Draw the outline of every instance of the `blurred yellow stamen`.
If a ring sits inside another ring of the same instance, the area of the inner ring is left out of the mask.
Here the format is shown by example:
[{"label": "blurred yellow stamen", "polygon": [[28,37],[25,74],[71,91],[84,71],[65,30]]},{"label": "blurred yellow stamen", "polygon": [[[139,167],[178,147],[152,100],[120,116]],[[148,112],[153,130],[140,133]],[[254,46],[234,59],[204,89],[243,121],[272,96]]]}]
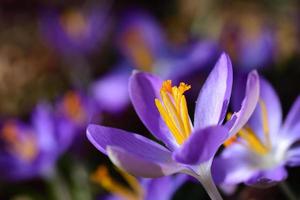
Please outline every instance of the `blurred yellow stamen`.
[{"label": "blurred yellow stamen", "polygon": [[108,191],[122,199],[127,200],[142,200],[143,198],[143,190],[138,181],[136,178],[124,172],[120,171],[120,173],[122,176],[133,190],[123,185],[116,181],[111,177],[110,176],[108,170],[105,166],[99,166],[95,172],[91,175],[91,180],[96,183],[98,184]]},{"label": "blurred yellow stamen", "polygon": [[177,86],[172,86],[171,79],[163,82],[161,90],[160,89],[161,100],[155,98],[155,103],[158,110],[167,126],[174,137],[177,143],[180,145],[188,138],[191,132],[192,128],[191,122],[188,114],[188,110],[185,96],[183,94],[192,87],[182,82]]},{"label": "blurred yellow stamen", "polygon": [[269,152],[269,149],[264,145],[250,128],[242,128],[238,133],[238,134],[246,143],[250,149],[254,152],[258,154],[263,155]]},{"label": "blurred yellow stamen", "polygon": [[144,71],[151,71],[152,69],[153,61],[153,57],[149,47],[148,46],[143,38],[140,34],[140,30],[136,29],[132,29],[125,33],[123,39],[128,51],[127,51],[133,59],[132,60],[136,63],[134,63],[136,66]]},{"label": "blurred yellow stamen", "polygon": [[[269,132],[268,116],[267,112],[267,108],[264,101],[260,99],[259,104],[261,108],[262,122],[263,131],[266,142],[266,145],[262,142],[251,128],[247,127],[242,128],[237,134],[227,140],[224,144],[225,148],[235,143],[238,143],[245,146],[254,152],[260,155],[264,155],[268,153],[269,152],[271,148],[271,144]],[[226,119],[230,119],[231,115],[230,115],[226,117],[228,118]],[[238,140],[240,138],[243,140]]]},{"label": "blurred yellow stamen", "polygon": [[262,122],[263,130],[266,142],[266,144],[269,148],[271,145],[271,143],[269,133],[269,126],[268,117],[267,108],[264,101],[260,99],[259,102],[261,109],[262,118]]},{"label": "blurred yellow stamen", "polygon": [[79,95],[76,92],[72,91],[68,91],[64,97],[63,102],[63,106],[67,115],[72,119],[77,122],[81,122],[85,120],[86,118],[86,114],[84,109],[82,105],[82,102]]},{"label": "blurred yellow stamen", "polygon": [[20,157],[22,159],[26,161],[32,161],[36,156],[38,152],[37,150],[37,146],[35,137],[30,133],[26,133],[26,135],[21,136],[18,132],[19,130],[17,126],[14,122],[8,122],[3,126],[2,131],[2,136],[8,145],[8,150],[13,153]]},{"label": "blurred yellow stamen", "polygon": [[61,17],[61,21],[62,25],[66,32],[71,38],[75,39],[79,39],[83,37],[86,33],[88,30],[88,23],[85,16],[79,11],[75,9],[71,9],[73,10],[69,10],[62,15]]}]

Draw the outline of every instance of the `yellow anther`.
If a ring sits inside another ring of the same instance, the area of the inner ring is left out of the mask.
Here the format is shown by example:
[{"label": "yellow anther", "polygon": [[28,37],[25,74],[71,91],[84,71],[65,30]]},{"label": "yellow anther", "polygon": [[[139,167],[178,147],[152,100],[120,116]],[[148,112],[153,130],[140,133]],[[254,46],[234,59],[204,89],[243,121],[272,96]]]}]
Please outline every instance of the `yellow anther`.
[{"label": "yellow anther", "polygon": [[182,94],[186,91],[190,89],[191,89],[191,85],[188,85],[183,82],[181,82],[178,88],[179,88],[180,93]]},{"label": "yellow anther", "polygon": [[[236,135],[227,140],[224,144],[225,148],[233,144],[234,143],[238,143],[248,148],[252,151],[260,155],[264,155],[268,153],[269,152],[271,148],[271,144],[269,134],[269,129],[268,120],[267,109],[265,103],[261,100],[260,99],[259,104],[261,108],[262,123],[264,135],[265,136],[266,144],[264,144],[251,128],[247,127],[242,128]],[[232,114],[230,112],[227,116],[227,120],[231,119]],[[238,137],[242,138],[240,139],[242,140],[238,140]]]},{"label": "yellow anther", "polygon": [[133,61],[135,62],[135,66],[144,71],[152,71],[152,66],[154,62],[154,59],[151,51],[150,48],[140,33],[140,30],[133,28],[129,30],[124,34],[122,39],[124,44],[127,46],[127,51],[130,56],[131,56]]},{"label": "yellow anther", "polygon": [[134,177],[124,172],[120,172],[123,177],[128,183],[132,188],[133,190],[121,184],[113,179],[109,174],[108,169],[104,166],[99,166],[95,172],[91,175],[91,180],[96,183],[103,187],[106,190],[117,196],[121,199],[128,200],[142,200],[143,195],[143,191],[137,179]]},{"label": "yellow anther", "polygon": [[191,122],[188,114],[188,110],[186,100],[184,95],[183,95],[185,91],[190,90],[191,86],[181,82],[178,87],[176,86],[172,86],[172,80],[167,80],[162,83],[161,91],[160,89],[161,100],[155,98],[155,103],[158,110],[162,118],[166,124],[173,136],[177,143],[180,145],[188,138],[191,132],[192,128]]},{"label": "yellow anther", "polygon": [[259,102],[259,104],[261,108],[262,123],[263,129],[264,134],[267,146],[270,148],[271,144],[269,132],[269,127],[268,116],[267,109],[266,105],[264,101],[260,99]]},{"label": "yellow anther", "polygon": [[26,161],[31,161],[37,156],[38,152],[36,141],[36,139],[33,135],[33,134],[29,132],[23,133],[25,135],[20,135],[19,131],[20,131],[17,126],[14,122],[8,122],[3,126],[2,131],[2,136],[5,141],[8,145],[8,150],[12,153],[18,156],[22,159]]},{"label": "yellow anther", "polygon": [[163,82],[162,85],[161,91],[163,92],[170,93],[172,92],[172,81],[171,80],[167,80]]},{"label": "yellow anther", "polygon": [[235,135],[225,141],[224,144],[225,147],[228,147],[237,142],[238,137]]},{"label": "yellow anther", "polygon": [[77,93],[73,91],[70,91],[66,93],[63,100],[63,106],[67,115],[72,119],[77,122],[83,122],[86,118],[86,113],[84,108],[83,107],[82,102],[80,97]]},{"label": "yellow anther", "polygon": [[69,36],[74,39],[79,39],[85,35],[88,30],[89,26],[85,16],[79,11],[74,9],[70,10],[69,10],[62,15],[60,19],[64,29]]},{"label": "yellow anther", "polygon": [[238,133],[239,136],[244,139],[244,140],[250,149],[251,150],[256,153],[262,155],[263,155],[269,152],[269,150],[260,140],[250,128],[242,128]]}]

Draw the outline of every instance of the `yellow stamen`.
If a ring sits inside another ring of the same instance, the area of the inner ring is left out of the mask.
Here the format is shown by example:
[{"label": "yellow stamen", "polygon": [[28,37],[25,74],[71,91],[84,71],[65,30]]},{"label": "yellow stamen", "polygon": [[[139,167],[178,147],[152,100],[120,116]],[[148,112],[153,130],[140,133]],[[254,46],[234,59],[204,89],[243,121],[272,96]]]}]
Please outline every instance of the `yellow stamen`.
[{"label": "yellow stamen", "polygon": [[231,146],[232,144],[236,143],[238,138],[237,135],[235,135],[233,136],[224,142],[224,146],[227,147]]},{"label": "yellow stamen", "polygon": [[269,132],[269,126],[268,117],[267,108],[265,102],[263,100],[259,100],[259,104],[261,108],[262,120],[262,122],[263,130],[266,142],[268,147],[270,148],[271,144]]},{"label": "yellow stamen", "polygon": [[140,30],[135,29],[131,29],[126,33],[124,35],[124,39],[123,37],[124,42],[127,46],[127,51],[133,59],[135,63],[135,67],[136,66],[144,71],[151,71],[154,60],[151,52],[150,49],[147,44],[143,38],[140,34]]},{"label": "yellow stamen", "polygon": [[155,98],[155,104],[160,114],[173,136],[177,143],[180,145],[188,138],[191,132],[192,128],[191,122],[188,114],[188,110],[185,96],[183,94],[192,87],[182,82],[177,86],[172,86],[172,80],[167,80],[163,82],[160,92],[161,100]]},{"label": "yellow stamen", "polygon": [[[238,133],[230,138],[226,141],[225,140],[224,146],[227,147],[235,143],[238,143],[248,148],[254,152],[260,155],[264,155],[268,153],[269,152],[271,148],[271,144],[269,134],[269,129],[267,111],[264,101],[260,100],[259,102],[260,108],[261,106],[262,122],[264,135],[266,140],[266,144],[265,144],[259,139],[251,128],[247,127],[242,128]],[[229,113],[227,116],[227,120],[228,120],[233,116]],[[238,136],[242,139],[243,140],[238,140]]]},{"label": "yellow stamen", "polygon": [[65,30],[68,35],[72,38],[76,40],[82,38],[86,33],[88,31],[89,25],[86,19],[86,18],[80,11],[73,9],[74,10],[69,10],[62,15],[60,19],[62,26]]},{"label": "yellow stamen", "polygon": [[244,139],[244,140],[248,146],[251,150],[258,154],[263,155],[269,152],[269,149],[265,146],[264,145],[250,128],[242,128],[238,133],[239,136]]},{"label": "yellow stamen", "polygon": [[127,187],[114,180],[109,174],[108,169],[104,166],[99,166],[95,172],[91,175],[91,180],[96,183],[100,185],[105,189],[110,192],[122,199],[127,200],[142,200],[143,191],[137,179],[134,177],[124,172],[120,172],[123,177],[128,183],[131,186],[134,191],[131,190]]},{"label": "yellow stamen", "polygon": [[26,161],[32,161],[36,156],[38,152],[37,147],[36,140],[32,133],[25,133],[22,136],[17,132],[20,131],[17,126],[14,122],[8,122],[3,126],[2,131],[2,135],[3,139],[7,142],[8,146],[8,150],[13,153],[20,157],[22,159]]},{"label": "yellow stamen", "polygon": [[72,119],[77,122],[83,122],[86,118],[86,114],[84,109],[82,105],[82,102],[79,95],[76,92],[72,91],[68,91],[64,97],[63,102],[63,106],[67,115]]}]

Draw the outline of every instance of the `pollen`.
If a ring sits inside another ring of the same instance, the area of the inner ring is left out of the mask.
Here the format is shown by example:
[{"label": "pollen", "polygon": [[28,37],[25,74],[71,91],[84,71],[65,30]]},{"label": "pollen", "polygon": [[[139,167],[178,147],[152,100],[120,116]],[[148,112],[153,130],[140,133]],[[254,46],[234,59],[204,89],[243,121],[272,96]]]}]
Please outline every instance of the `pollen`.
[{"label": "pollen", "polygon": [[182,82],[177,86],[172,86],[172,80],[167,80],[162,83],[162,85],[160,92],[161,100],[156,98],[155,101],[156,106],[161,116],[177,143],[180,145],[189,137],[192,129],[192,126],[190,118],[188,114],[188,111],[186,99],[184,93],[192,87]]}]

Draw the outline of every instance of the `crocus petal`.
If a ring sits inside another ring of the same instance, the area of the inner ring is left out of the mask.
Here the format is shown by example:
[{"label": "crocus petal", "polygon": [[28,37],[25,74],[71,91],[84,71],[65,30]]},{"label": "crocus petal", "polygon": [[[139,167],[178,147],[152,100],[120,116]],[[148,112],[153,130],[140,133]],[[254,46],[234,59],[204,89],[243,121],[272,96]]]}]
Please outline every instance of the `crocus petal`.
[{"label": "crocus petal", "polygon": [[[284,123],[283,128],[285,131],[283,132],[290,135],[294,135],[291,137],[296,137],[298,140],[300,137],[300,118],[300,96],[298,96],[298,97],[290,110],[288,114],[285,122]],[[298,129],[298,131],[294,131],[297,130]],[[297,128],[298,126],[299,128]]]},{"label": "crocus petal", "polygon": [[[273,135],[278,133],[282,122],[282,113],[280,101],[278,96],[273,88],[270,83],[269,83],[264,79],[260,78],[260,99],[264,104],[266,108],[267,116],[267,121],[269,130],[269,134]],[[263,117],[262,109],[260,104],[257,104],[257,106],[251,117],[249,121],[249,126],[252,128],[255,133],[263,137],[264,136],[263,131],[263,122],[262,115]]]},{"label": "crocus petal", "polygon": [[[121,148],[114,146],[107,146],[106,150],[110,159],[115,165],[129,173],[133,175],[148,178],[155,178],[170,175],[176,173],[180,171],[184,168],[173,161],[170,155],[165,154],[165,151],[161,154],[150,149],[152,148],[147,149],[147,146],[144,147],[144,149],[137,149],[137,152],[131,152]],[[147,154],[141,155],[140,151],[147,152]]]},{"label": "crocus petal", "polygon": [[234,145],[229,148],[228,148],[223,151],[221,156],[214,159],[212,166],[212,173],[214,180],[217,184],[232,185],[238,184],[246,181],[256,172],[254,168],[252,167],[251,158],[254,155],[251,155],[249,151],[245,148],[241,146],[234,144]]},{"label": "crocus petal", "polygon": [[44,151],[50,151],[57,147],[56,141],[55,138],[55,132],[54,128],[55,128],[54,124],[53,117],[50,110],[51,109],[49,105],[45,103],[41,103],[36,106],[36,107],[32,115],[32,122],[35,129],[36,135],[37,133],[37,138],[39,146],[40,149]]},{"label": "crocus petal", "polygon": [[230,132],[229,136],[231,136],[238,132],[238,130],[242,128],[247,122],[251,115],[255,109],[259,98],[259,77],[257,71],[253,71],[248,74],[245,96],[245,97],[242,103],[241,107],[239,111],[233,114],[232,118],[227,123],[228,127],[230,127]]},{"label": "crocus petal", "polygon": [[178,175],[174,177],[170,176],[167,176],[155,179],[147,179],[143,180],[143,184],[145,189],[146,194],[145,192],[144,199],[147,200],[163,200],[172,199],[172,197],[176,191],[187,179],[188,178],[184,175]]},{"label": "crocus petal", "polygon": [[289,150],[288,149],[286,163],[287,165],[292,167],[299,166],[300,164],[300,147],[297,147],[293,148]]},{"label": "crocus petal", "polygon": [[194,125],[196,129],[204,128],[209,126],[216,125],[222,122],[225,116],[225,113],[227,109],[230,98],[232,86],[232,67],[231,62],[227,54],[223,53],[205,82],[199,94],[196,104],[195,116],[195,120]]},{"label": "crocus petal", "polygon": [[162,80],[158,77],[154,75],[147,73],[138,72],[134,72],[131,77],[129,81],[129,92],[132,103],[139,117],[151,133],[160,140],[164,142],[170,149],[175,149],[176,143],[168,130],[155,105],[155,98],[158,98],[159,94],[160,87],[162,86]]},{"label": "crocus petal", "polygon": [[203,129],[196,130],[182,146],[176,150],[173,154],[174,159],[179,162],[184,164],[188,164],[195,165],[207,161],[213,157],[217,151],[220,146],[228,136],[228,129],[220,126],[216,126],[214,127],[210,127]]},{"label": "crocus petal", "polygon": [[246,184],[258,187],[268,187],[272,186],[277,183],[282,181],[287,178],[287,172],[284,167],[281,166],[273,169],[261,171],[258,172],[247,181]]},{"label": "crocus petal", "polygon": [[123,66],[120,66],[121,70],[113,71],[98,80],[92,85],[91,89],[94,97],[103,110],[110,112],[118,112],[125,108],[125,107],[129,105],[130,99],[129,101],[128,88],[128,82],[130,75],[132,69],[126,66],[121,65]]},{"label": "crocus petal", "polygon": [[153,141],[147,138],[137,134],[129,132],[119,129],[102,126],[90,124],[87,129],[87,136],[91,143],[100,151],[105,154],[107,154],[106,150],[107,146],[116,146],[125,149],[130,152],[139,154],[141,156],[152,153],[154,159],[156,155],[163,155],[167,158],[171,152],[164,147]]}]

